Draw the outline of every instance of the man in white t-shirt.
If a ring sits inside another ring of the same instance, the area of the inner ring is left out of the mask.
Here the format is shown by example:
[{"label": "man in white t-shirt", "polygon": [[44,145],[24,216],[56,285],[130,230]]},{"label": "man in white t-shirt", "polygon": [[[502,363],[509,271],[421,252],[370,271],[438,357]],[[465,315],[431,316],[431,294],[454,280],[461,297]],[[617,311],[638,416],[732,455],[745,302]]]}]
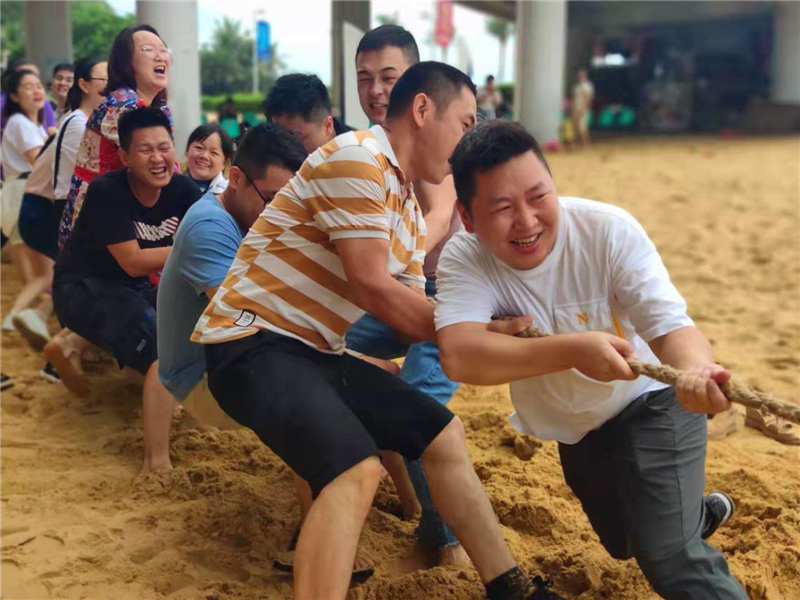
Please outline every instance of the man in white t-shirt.
[{"label": "man in white t-shirt", "polygon": [[[515,414],[510,418],[516,429],[543,439],[558,440],[563,472],[606,549],[616,558],[635,558],[654,589],[664,598],[708,598],[745,600],[745,591],[731,574],[722,554],[703,541],[733,513],[733,503],[719,491],[703,498],[707,415],[722,412],[731,406],[718,387],[732,375],[714,362],[711,345],[686,314],[686,303],[671,282],[659,254],[640,224],[628,213],[616,207],[578,198],[559,197],[538,144],[520,124],[495,120],[481,124],[462,138],[451,159],[459,208],[466,230],[451,238],[438,262],[436,324],[444,371],[456,381],[492,385],[510,382]],[[631,372],[626,356],[687,370],[675,390]],[[552,337],[524,339],[492,333],[486,329],[493,317],[529,315],[533,326]]]}]

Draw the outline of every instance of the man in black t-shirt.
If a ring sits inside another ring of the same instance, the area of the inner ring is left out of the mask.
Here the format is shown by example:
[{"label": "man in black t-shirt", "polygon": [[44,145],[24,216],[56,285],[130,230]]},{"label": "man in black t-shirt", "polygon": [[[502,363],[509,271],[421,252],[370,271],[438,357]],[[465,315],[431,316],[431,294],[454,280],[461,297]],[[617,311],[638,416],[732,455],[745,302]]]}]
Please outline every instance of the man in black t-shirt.
[{"label": "man in black t-shirt", "polygon": [[174,234],[187,210],[201,194],[188,177],[173,173],[175,154],[169,119],[158,109],[142,108],[123,115],[119,121],[120,157],[126,167],[97,177],[89,186],[80,217],[69,240],[61,252],[55,266],[53,295],[56,312],[63,325],[106,351],[116,359],[121,367],[129,367],[145,375],[143,401],[144,471],[171,468],[168,441],[173,399],[158,378],[156,327],[156,285],[171,248]]}]

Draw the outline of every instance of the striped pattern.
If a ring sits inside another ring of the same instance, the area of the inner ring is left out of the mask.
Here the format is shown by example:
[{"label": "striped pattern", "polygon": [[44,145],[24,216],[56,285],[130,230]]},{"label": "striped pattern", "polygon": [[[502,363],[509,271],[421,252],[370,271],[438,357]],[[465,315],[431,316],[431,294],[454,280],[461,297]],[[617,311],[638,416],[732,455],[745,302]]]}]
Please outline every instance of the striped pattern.
[{"label": "striped pattern", "polygon": [[425,224],[411,185],[406,182],[383,129],[376,125],[371,131],[345,133],[311,154],[296,175],[265,209],[244,239],[228,275],[197,324],[192,340],[201,343],[217,343],[242,338],[264,328],[295,338],[324,352],[341,353],[345,348],[344,336],[348,327],[365,313],[354,302],[334,240],[349,238],[381,238],[390,243],[387,271],[407,286],[424,288],[425,280],[423,273]]}]

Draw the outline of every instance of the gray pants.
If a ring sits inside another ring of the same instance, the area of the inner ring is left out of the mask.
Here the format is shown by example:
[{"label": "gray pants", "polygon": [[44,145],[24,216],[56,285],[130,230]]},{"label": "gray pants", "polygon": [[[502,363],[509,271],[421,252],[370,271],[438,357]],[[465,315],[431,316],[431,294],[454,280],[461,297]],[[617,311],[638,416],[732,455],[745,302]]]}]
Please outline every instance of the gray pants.
[{"label": "gray pants", "polygon": [[565,479],[578,498],[594,529],[610,554],[617,559],[635,558],[647,579],[659,595],[668,600],[747,600],[746,592],[729,571],[724,555],[701,539],[704,520],[704,493],[707,416],[686,411],[678,404],[672,387],[640,396],[615,417],[574,445],[558,444]]}]

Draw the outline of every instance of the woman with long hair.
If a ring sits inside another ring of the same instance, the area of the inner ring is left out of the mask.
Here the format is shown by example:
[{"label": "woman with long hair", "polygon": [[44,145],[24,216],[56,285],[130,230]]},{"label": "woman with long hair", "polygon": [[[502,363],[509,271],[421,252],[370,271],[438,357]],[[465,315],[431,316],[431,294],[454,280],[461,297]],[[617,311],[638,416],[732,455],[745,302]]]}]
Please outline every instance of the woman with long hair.
[{"label": "woman with long hair", "polygon": [[[4,177],[4,187],[2,193],[2,231],[8,239],[8,250],[24,285],[28,284],[35,276],[31,257],[19,233],[18,220],[26,180],[30,174],[36,159],[47,138],[47,134],[43,124],[43,108],[45,100],[44,88],[37,74],[30,70],[19,70],[10,74],[7,80],[7,97],[3,110],[3,116],[6,122],[2,143],[2,165]],[[4,331],[13,330],[13,312],[9,311],[1,326]]]},{"label": "woman with long hair", "polygon": [[[57,238],[59,221],[64,208],[77,153],[89,115],[103,100],[102,92],[105,88],[107,79],[107,62],[94,59],[84,59],[75,64],[75,76],[72,86],[66,94],[66,108],[70,111],[62,122],[54,138],[36,160],[31,176],[27,180],[20,210],[19,225],[20,234],[29,251],[36,276],[24,286],[12,307],[14,325],[36,350],[41,350],[50,339],[46,321],[52,312],[52,302],[48,300],[35,309],[30,308],[34,301],[52,285],[53,266],[58,250]],[[55,378],[52,369],[46,368],[44,373],[48,379]]]}]

